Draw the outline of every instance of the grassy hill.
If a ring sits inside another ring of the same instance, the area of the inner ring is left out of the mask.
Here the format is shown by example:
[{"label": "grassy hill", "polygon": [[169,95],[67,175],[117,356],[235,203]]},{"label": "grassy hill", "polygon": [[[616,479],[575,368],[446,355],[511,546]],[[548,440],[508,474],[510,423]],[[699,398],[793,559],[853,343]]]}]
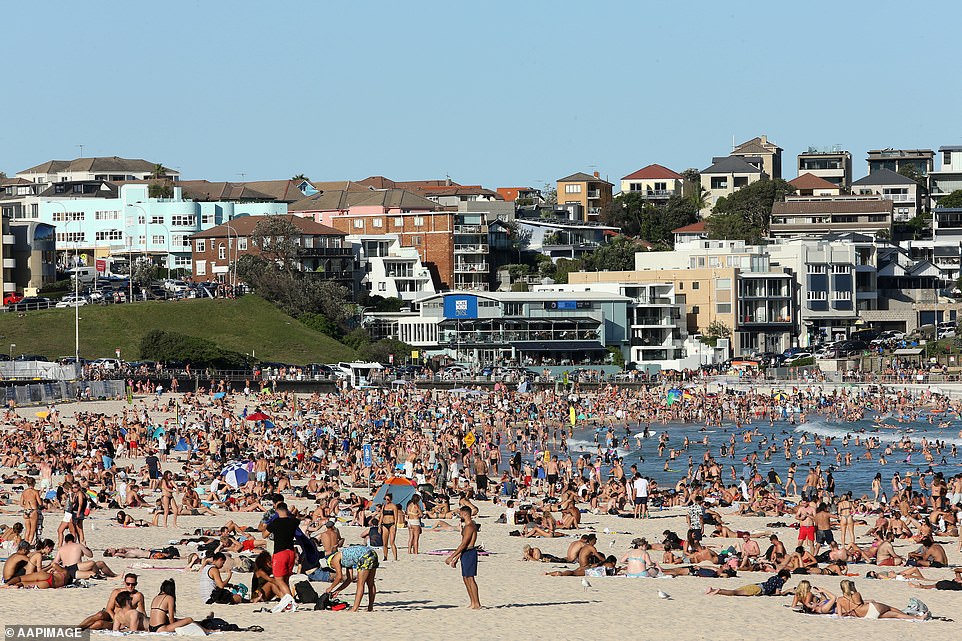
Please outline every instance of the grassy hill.
[{"label": "grassy hill", "polygon": [[[156,301],[104,306],[84,306],[80,308],[80,355],[85,358],[114,357],[116,348],[121,348],[123,360],[140,359],[139,344],[144,333],[154,329],[167,330],[210,340],[227,349],[256,356],[260,360],[304,364],[311,362],[326,363],[354,358],[353,350],[329,337],[307,327],[257,296],[246,296],[237,300],[201,299],[174,301]],[[75,316],[73,308],[29,312],[22,318],[14,313],[0,313],[0,350],[7,352],[11,343],[16,344],[13,353],[41,354],[53,359],[74,354]]]}]

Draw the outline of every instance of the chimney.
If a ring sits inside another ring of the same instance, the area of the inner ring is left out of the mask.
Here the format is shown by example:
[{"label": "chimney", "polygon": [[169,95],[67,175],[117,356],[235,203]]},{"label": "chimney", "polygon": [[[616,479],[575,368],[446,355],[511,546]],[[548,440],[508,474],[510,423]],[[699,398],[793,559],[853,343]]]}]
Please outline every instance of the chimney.
[{"label": "chimney", "polygon": [[600,175],[598,171],[594,171],[593,174],[595,178],[600,178]]},{"label": "chimney", "polygon": [[761,144],[764,145],[768,143],[767,135],[763,134],[760,138],[761,138]]}]

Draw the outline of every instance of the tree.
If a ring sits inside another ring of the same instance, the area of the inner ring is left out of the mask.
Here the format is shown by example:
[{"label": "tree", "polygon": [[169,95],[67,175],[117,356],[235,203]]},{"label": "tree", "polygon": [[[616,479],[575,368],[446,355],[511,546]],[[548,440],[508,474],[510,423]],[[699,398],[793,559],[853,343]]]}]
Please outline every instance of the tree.
[{"label": "tree", "polygon": [[261,257],[268,261],[275,263],[281,270],[289,272],[297,271],[300,265],[299,260],[301,248],[299,242],[301,232],[289,217],[275,215],[265,217],[256,224],[250,236],[251,243],[257,248]]},{"label": "tree", "polygon": [[938,200],[938,208],[962,208],[962,189],[956,190]]},{"label": "tree", "polygon": [[705,221],[709,238],[742,239],[751,243],[759,243],[768,233],[773,204],[777,201],[784,201],[786,195],[794,194],[794,187],[782,179],[762,179],[738,190],[726,197],[720,198],[713,209],[713,214]]},{"label": "tree", "polygon": [[545,183],[542,189],[542,196],[545,204],[551,206],[557,204],[557,191],[555,186],[551,185],[551,183]]},{"label": "tree", "polygon": [[656,245],[670,247],[673,239],[672,230],[698,221],[698,211],[690,200],[679,196],[673,196],[667,203],[658,205],[646,200],[640,193],[627,192],[620,195],[602,209],[601,219],[604,223],[621,229],[622,233],[628,236],[637,237]]},{"label": "tree", "polygon": [[905,164],[899,168],[898,173],[906,177],[911,179],[917,183],[921,192],[924,194],[928,194],[928,181],[927,177],[919,172],[916,166],[909,164]]},{"label": "tree", "polygon": [[586,271],[628,271],[634,269],[635,261],[635,253],[642,250],[634,240],[622,235],[617,235],[609,244],[601,246],[592,253],[584,257],[581,262]]},{"label": "tree", "polygon": [[302,173],[298,173],[291,178],[291,180],[296,182],[308,180],[308,178]]}]

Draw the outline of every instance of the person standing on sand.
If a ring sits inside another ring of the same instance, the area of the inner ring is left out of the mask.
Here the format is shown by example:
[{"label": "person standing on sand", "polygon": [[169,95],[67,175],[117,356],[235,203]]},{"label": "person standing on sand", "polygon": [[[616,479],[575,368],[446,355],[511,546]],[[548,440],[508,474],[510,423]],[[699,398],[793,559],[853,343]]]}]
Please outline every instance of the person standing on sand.
[{"label": "person standing on sand", "polygon": [[26,477],[25,486],[20,498],[20,505],[22,509],[24,524],[25,528],[24,539],[33,546],[39,538],[38,533],[41,508],[41,498],[39,493],[35,488],[35,479],[32,477]]},{"label": "person standing on sand", "polygon": [[462,576],[470,601],[469,609],[480,609],[481,607],[476,579],[478,562],[478,551],[476,545],[477,540],[478,526],[473,520],[470,508],[460,507],[459,516],[462,522],[462,539],[460,545],[452,554],[448,556],[445,562],[453,568],[460,560]]}]

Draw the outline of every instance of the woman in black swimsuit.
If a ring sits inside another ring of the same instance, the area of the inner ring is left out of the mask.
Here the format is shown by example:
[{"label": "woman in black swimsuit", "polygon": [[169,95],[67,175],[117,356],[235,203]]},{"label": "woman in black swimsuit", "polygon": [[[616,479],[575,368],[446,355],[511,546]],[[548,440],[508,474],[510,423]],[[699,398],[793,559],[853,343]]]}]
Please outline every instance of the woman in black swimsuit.
[{"label": "woman in black swimsuit", "polygon": [[383,543],[383,556],[385,561],[387,561],[388,547],[392,549],[394,560],[398,561],[398,552],[395,540],[397,532],[398,508],[392,501],[392,496],[389,492],[385,497],[384,501],[379,510],[378,519],[380,526]]},{"label": "woman in black swimsuit", "polygon": [[193,623],[193,619],[188,617],[177,619],[175,617],[176,606],[175,583],[173,579],[168,579],[162,582],[158,594],[151,603],[149,621],[149,632],[172,632],[181,627]]}]

